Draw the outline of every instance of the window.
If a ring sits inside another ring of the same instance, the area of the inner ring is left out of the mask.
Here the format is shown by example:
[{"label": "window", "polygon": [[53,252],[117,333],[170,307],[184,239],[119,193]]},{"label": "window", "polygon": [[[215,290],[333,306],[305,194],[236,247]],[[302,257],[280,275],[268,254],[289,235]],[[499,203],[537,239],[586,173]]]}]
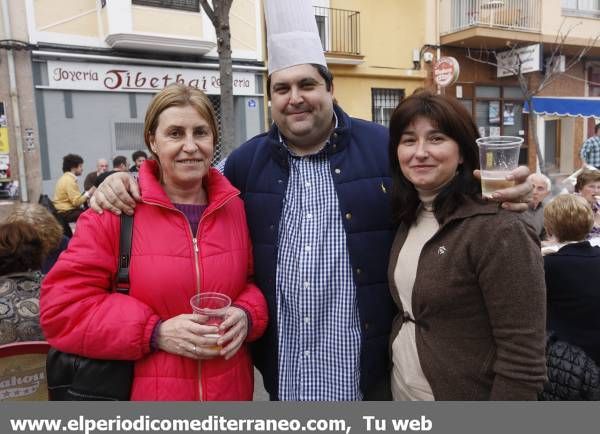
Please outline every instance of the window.
[{"label": "window", "polygon": [[319,36],[321,40],[322,46],[324,51],[328,51],[327,44],[327,28],[326,23],[327,17],[323,15],[315,15],[316,22]]},{"label": "window", "polygon": [[563,14],[567,15],[600,17],[600,0],[562,0],[561,5],[563,10]]},{"label": "window", "polygon": [[375,122],[388,127],[392,112],[404,97],[404,89],[390,89],[372,88],[372,120]]},{"label": "window", "polygon": [[187,11],[196,12],[200,12],[199,0],[132,0],[132,4],[136,5],[157,7],[162,8],[166,8]]},{"label": "window", "polygon": [[[527,128],[523,112],[524,97],[519,86],[470,86],[463,83],[464,93],[467,98],[459,100],[472,114],[481,136],[509,135],[527,138]],[[519,164],[527,164],[528,159],[527,146],[526,140],[521,148],[519,160]]]}]

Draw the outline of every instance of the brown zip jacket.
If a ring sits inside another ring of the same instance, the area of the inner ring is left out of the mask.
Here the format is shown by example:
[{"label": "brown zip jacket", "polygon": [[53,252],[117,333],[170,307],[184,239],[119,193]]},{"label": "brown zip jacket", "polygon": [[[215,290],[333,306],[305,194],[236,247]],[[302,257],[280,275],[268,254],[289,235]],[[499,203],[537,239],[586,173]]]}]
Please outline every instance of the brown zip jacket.
[{"label": "brown zip jacket", "polygon": [[[419,259],[412,300],[416,326],[416,343],[422,369],[429,382],[436,400],[535,400],[546,378],[545,347],[546,297],[543,264],[537,233],[520,214],[503,210],[495,203],[479,203],[469,199],[440,226],[438,231],[424,246]],[[408,233],[408,228],[401,224],[391,250],[388,275],[392,295],[399,309],[391,334],[390,348],[404,321],[411,320],[404,315],[393,277],[398,255]]]}]

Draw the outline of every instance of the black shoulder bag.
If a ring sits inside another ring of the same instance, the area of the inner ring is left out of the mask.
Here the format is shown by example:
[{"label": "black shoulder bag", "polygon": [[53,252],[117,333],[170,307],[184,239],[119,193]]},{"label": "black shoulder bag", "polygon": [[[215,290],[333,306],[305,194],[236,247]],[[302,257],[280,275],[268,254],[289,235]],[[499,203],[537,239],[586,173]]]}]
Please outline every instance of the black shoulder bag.
[{"label": "black shoulder bag", "polygon": [[[52,347],[48,354],[46,364],[48,390],[50,401],[122,401],[129,400],[133,378],[133,361],[92,359],[62,352]],[[115,291],[127,295],[129,291],[129,270],[133,223],[133,217],[121,214],[119,266]]]}]

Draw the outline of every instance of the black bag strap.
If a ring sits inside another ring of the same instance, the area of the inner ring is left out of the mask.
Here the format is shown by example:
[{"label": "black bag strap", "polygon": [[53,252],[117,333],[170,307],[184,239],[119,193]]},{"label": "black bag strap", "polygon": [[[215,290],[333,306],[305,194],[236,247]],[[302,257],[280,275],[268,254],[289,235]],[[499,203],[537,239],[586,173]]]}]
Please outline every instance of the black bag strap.
[{"label": "black bag strap", "polygon": [[129,290],[129,271],[133,230],[133,217],[122,213],[120,217],[120,235],[119,250],[118,267],[116,287],[115,291],[128,296]]}]

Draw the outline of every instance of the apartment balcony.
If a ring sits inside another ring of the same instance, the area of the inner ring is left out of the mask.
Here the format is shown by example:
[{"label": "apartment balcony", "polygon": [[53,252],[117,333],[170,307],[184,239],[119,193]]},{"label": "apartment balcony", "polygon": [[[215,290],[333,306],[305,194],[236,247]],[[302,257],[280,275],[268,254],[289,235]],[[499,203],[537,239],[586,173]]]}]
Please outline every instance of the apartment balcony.
[{"label": "apartment balcony", "polygon": [[542,30],[542,0],[439,0],[440,20],[440,40],[443,45],[459,45],[474,48],[479,48],[483,46],[490,48],[498,48],[505,47],[507,40],[522,42],[534,42],[538,40]]},{"label": "apartment balcony", "polygon": [[187,54],[204,55],[216,47],[216,42],[212,26],[201,11],[197,0],[174,0],[169,3],[169,7],[161,6],[168,2],[156,0],[121,0],[107,2],[101,11],[106,45],[114,49],[143,52],[178,54]]},{"label": "apartment balcony", "polygon": [[360,11],[320,7],[315,6],[314,10],[317,26],[325,54],[327,62],[331,64],[341,64],[356,65],[363,62],[363,57],[360,48]]}]

